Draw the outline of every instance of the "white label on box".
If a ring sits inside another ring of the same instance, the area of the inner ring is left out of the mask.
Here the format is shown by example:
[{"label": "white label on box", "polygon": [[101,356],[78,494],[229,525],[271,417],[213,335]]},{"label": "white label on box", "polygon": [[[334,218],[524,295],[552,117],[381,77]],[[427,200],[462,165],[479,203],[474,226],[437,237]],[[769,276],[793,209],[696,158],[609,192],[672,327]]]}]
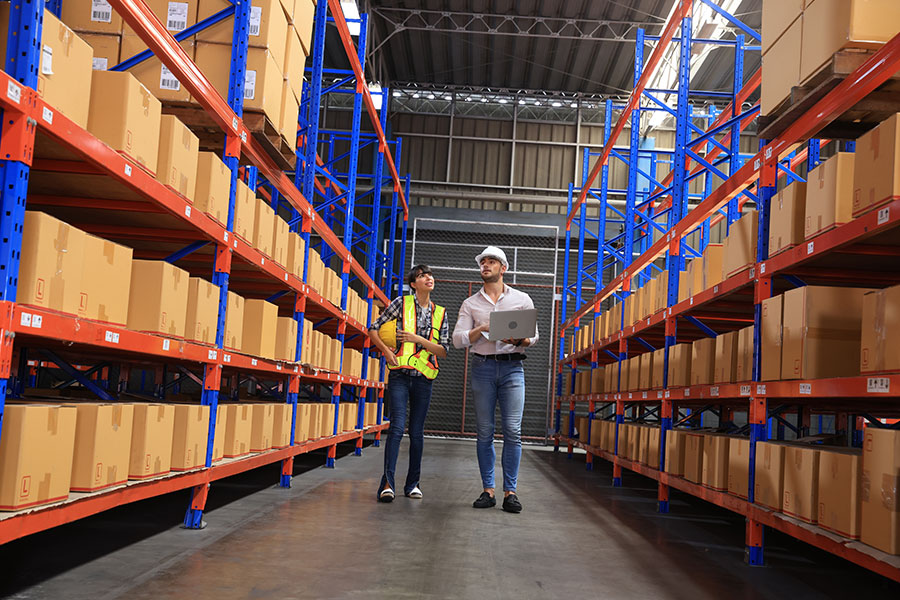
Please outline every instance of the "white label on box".
[{"label": "white label on box", "polygon": [[807,244],[807,253],[808,255],[813,253],[814,251],[814,241],[813,243],[812,241]]},{"label": "white label on box", "polygon": [[40,315],[34,315],[32,319],[31,327],[36,328],[40,329],[42,325],[42,316]]},{"label": "white label on box", "polygon": [[105,341],[110,343],[119,344],[119,333],[114,332],[107,330],[105,333]]},{"label": "white label on box", "polygon": [[167,26],[168,31],[180,32],[187,28],[188,10],[188,3],[184,2],[168,2]]},{"label": "white label on box", "polygon": [[877,214],[877,224],[881,225],[889,221],[890,215],[890,207],[886,207],[879,210]]},{"label": "white label on box", "polygon": [[21,97],[21,87],[15,84],[12,80],[8,81],[8,86],[7,95],[9,99],[16,103],[20,103]]},{"label": "white label on box", "polygon": [[160,79],[159,88],[162,90],[179,91],[181,87],[179,80],[174,75],[165,65],[161,65],[160,74]]},{"label": "white label on box", "polygon": [[766,389],[766,385],[762,384],[761,385],[757,385],[757,395],[765,395],[767,390]]},{"label": "white label on box", "polygon": [[130,164],[125,164],[125,166],[124,171],[125,175],[130,177],[132,174],[132,168]]},{"label": "white label on box", "polygon": [[248,69],[245,73],[244,96],[244,100],[251,100],[255,99],[255,92],[257,76],[257,71]]},{"label": "white label on box", "polygon": [[215,350],[209,350],[208,353],[208,360],[215,360],[217,357],[217,351]]},{"label": "white label on box", "polygon": [[53,118],[54,114],[52,110],[44,106],[42,112],[42,117],[47,123],[52,124],[53,122]]},{"label": "white label on box", "polygon": [[740,395],[743,396],[749,396],[751,392],[751,386],[749,385],[741,385],[740,388]]},{"label": "white label on box", "polygon": [[811,383],[800,383],[799,386],[799,394],[804,395],[811,395],[812,391],[812,387]]},{"label": "white label on box", "polygon": [[91,21],[94,22],[111,23],[112,11],[111,5],[105,0],[92,0],[91,5]]},{"label": "white label on box", "polygon": [[251,365],[253,366],[257,366],[258,364],[258,363],[257,359],[253,358],[255,359],[251,359]]},{"label": "white label on box", "polygon": [[256,36],[260,35],[262,15],[262,7],[252,6],[251,4],[249,22],[249,35]]},{"label": "white label on box", "polygon": [[108,59],[104,57],[93,57],[92,62],[92,70],[104,71],[108,70]]},{"label": "white label on box", "polygon": [[162,346],[164,351],[169,351],[170,349],[170,340],[168,339],[164,339],[163,342],[163,346]]},{"label": "white label on box", "polygon": [[45,45],[42,46],[41,63],[41,73],[44,75],[53,75],[53,52],[52,47]]},{"label": "white label on box", "polygon": [[186,205],[185,207],[185,211],[184,212],[186,217],[190,218],[191,214],[191,207],[190,205]]},{"label": "white label on box", "polygon": [[712,397],[718,397],[719,395],[719,386],[712,386],[710,389],[710,393]]},{"label": "white label on box", "polygon": [[22,326],[29,327],[31,326],[32,316],[30,313],[22,312],[21,317],[20,323]]},{"label": "white label on box", "polygon": [[885,377],[869,377],[867,380],[867,393],[890,393],[890,379]]}]

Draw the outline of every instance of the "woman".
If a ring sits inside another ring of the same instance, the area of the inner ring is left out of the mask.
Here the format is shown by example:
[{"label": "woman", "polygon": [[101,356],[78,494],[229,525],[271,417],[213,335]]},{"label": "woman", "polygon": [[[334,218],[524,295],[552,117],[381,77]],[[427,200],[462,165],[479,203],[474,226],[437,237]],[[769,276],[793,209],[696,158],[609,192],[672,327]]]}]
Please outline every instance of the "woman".
[{"label": "woman", "polygon": [[[434,276],[427,265],[416,265],[407,274],[407,282],[413,294],[395,298],[369,328],[368,334],[372,342],[385,357],[390,371],[386,391],[386,398],[390,408],[390,422],[384,453],[384,473],[376,496],[380,502],[392,502],[395,495],[394,475],[400,446],[407,420],[407,403],[409,406],[409,430],[410,446],[409,467],[404,490],[405,496],[419,500],[423,496],[419,482],[424,440],[424,425],[431,397],[432,383],[438,372],[437,357],[445,358],[449,344],[449,330],[444,308],[431,302],[431,293],[434,288]],[[388,347],[378,331],[392,319],[396,324],[396,343],[400,349]]]}]

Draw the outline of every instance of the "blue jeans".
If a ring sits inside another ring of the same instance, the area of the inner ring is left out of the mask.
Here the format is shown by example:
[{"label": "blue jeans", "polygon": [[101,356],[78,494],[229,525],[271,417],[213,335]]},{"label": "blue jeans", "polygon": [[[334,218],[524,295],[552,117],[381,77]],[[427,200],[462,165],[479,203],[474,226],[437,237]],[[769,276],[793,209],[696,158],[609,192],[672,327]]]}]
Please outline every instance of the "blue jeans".
[{"label": "blue jeans", "polygon": [[409,435],[410,441],[409,464],[404,493],[412,491],[419,483],[424,442],[424,427],[432,392],[432,381],[423,376],[412,376],[401,371],[390,371],[386,393],[390,414],[390,424],[385,445],[384,458],[384,473],[378,490],[379,494],[386,486],[396,491],[394,479],[397,460],[407,420],[407,403],[409,406]]},{"label": "blue jeans", "polygon": [[494,488],[494,469],[496,456],[493,441],[496,406],[500,407],[503,441],[501,464],[503,471],[503,490],[512,492],[516,490],[518,473],[521,457],[521,429],[525,397],[524,371],[522,361],[496,361],[473,356],[472,373],[472,383],[477,425],[477,456],[484,488]]}]

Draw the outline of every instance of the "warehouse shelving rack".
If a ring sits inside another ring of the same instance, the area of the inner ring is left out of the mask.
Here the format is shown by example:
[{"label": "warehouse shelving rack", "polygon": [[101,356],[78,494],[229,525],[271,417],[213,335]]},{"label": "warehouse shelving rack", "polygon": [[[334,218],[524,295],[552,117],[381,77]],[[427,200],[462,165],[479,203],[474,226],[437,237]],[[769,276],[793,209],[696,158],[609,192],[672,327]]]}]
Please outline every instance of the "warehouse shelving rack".
[{"label": "warehouse shelving rack", "polygon": [[[864,418],[872,428],[884,426],[878,418],[897,415],[900,378],[895,374],[800,381],[760,381],[760,302],[790,287],[841,282],[878,288],[900,282],[895,242],[900,221],[900,198],[773,257],[768,254],[769,205],[780,176],[794,182],[801,177],[792,171],[805,161],[808,171],[819,165],[819,153],[827,141],[814,136],[900,71],[900,35],[886,45],[803,114],[780,126],[783,131],[748,160],[732,152],[729,174],[692,209],[687,210],[689,172],[685,157],[700,158],[685,147],[712,139],[704,136],[687,142],[688,87],[678,88],[677,138],[671,190],[672,204],[665,225],[635,260],[628,251],[607,261],[622,264],[606,281],[596,275],[599,291],[560,325],[556,415],[556,443],[586,449],[588,469],[595,455],[613,462],[614,485],[621,485],[623,468],[658,480],[658,511],[667,513],[670,486],[746,516],[746,562],[762,565],[764,526],[769,526],[900,582],[900,558],[754,505],[754,471],[756,442],[782,436],[785,425],[802,435],[809,431],[811,413],[831,412],[838,416],[836,427],[859,445]],[[706,410],[717,410],[722,425],[732,425],[730,417],[734,410],[747,411],[750,440],[748,500],[716,491],[619,456],[617,439],[628,410],[635,421],[655,419],[660,425],[660,466],[665,464],[666,432],[676,425],[695,423]],[[678,274],[684,267],[684,257],[700,255],[684,241],[689,236],[700,237],[701,247],[707,241],[710,219],[737,219],[742,195],[756,204],[759,216],[756,264],[683,302],[678,302]],[[675,344],[753,324],[754,328],[753,380],[734,384],[668,387],[669,348]],[[577,331],[581,319],[600,315],[608,298],[623,300],[648,267],[663,256],[669,272],[666,308],[626,327],[623,321],[614,334],[591,343],[587,350],[565,353],[566,332]],[[574,373],[578,366],[591,368],[657,348],[664,348],[663,388],[646,390],[620,391],[574,395],[574,386],[562,390],[563,368]],[[590,187],[602,172],[620,131],[645,91],[646,77],[635,77],[635,88],[608,144],[569,211],[566,225],[578,224],[579,244],[584,236],[584,200],[590,194],[603,195]],[[612,407],[615,426],[613,453],[589,445],[590,428],[574,439],[574,404],[587,402],[589,424]],[[690,35],[692,0],[683,0],[669,21],[643,73],[650,72],[680,26],[682,43]],[[654,216],[631,211],[638,194],[630,192],[629,205],[622,219],[638,230]],[[689,45],[681,45],[680,83],[689,81]],[[759,85],[759,72],[734,97],[737,107]],[[569,403],[570,431],[559,432],[561,403]],[[756,114],[730,117],[731,141],[737,125]],[[572,292],[567,281],[564,295],[579,298],[581,272]],[[787,423],[781,415],[788,411],[797,413],[797,426]],[[721,122],[712,126],[707,137],[723,131]],[[766,425],[774,419],[778,431],[773,436]],[[842,150],[853,151],[853,141],[846,141]],[[803,151],[795,152],[797,143],[807,143]],[[698,162],[708,169],[710,159]],[[610,256],[616,250],[600,247]]]},{"label": "warehouse shelving rack", "polygon": [[[246,61],[249,2],[222,12],[234,13],[235,30],[229,99],[223,99],[142,0],[113,0],[112,6],[189,91],[223,132],[224,158],[232,177],[228,223],[222,226],[125,157],[107,146],[43,101],[36,92],[44,3],[12,4],[5,71],[0,73],[6,93],[0,99],[4,117],[0,139],[3,214],[0,218],[0,270],[4,272],[0,312],[0,425],[6,396],[21,389],[43,362],[29,359],[26,348],[38,347],[44,360],[55,362],[70,378],[105,400],[114,398],[109,389],[125,390],[130,366],[148,366],[155,373],[155,398],[163,398],[167,389],[184,377],[202,384],[202,403],[211,407],[206,467],[87,494],[71,494],[68,500],[43,507],[0,515],[0,543],[130,502],[181,489],[191,489],[191,502],[184,519],[187,528],[200,528],[210,482],[267,464],[281,462],[281,486],[290,487],[294,456],[320,448],[328,448],[328,463],[333,466],[336,444],[356,439],[358,451],[364,433],[380,433],[386,426],[379,413],[377,425],[299,443],[295,441],[296,406],[302,382],[331,386],[337,403],[342,385],[377,391],[380,410],[384,384],[353,375],[322,371],[296,362],[276,361],[230,351],[223,347],[225,310],[228,286],[284,305],[297,317],[325,318],[320,329],[338,335],[343,344],[365,350],[368,345],[366,326],[345,313],[350,272],[365,288],[370,318],[373,301],[387,302],[387,297],[372,277],[373,261],[357,259],[317,213],[295,183],[303,178],[300,168],[292,179],[279,168],[279,162],[253,137],[242,119],[243,84]],[[54,214],[89,232],[134,246],[141,257],[167,259],[192,272],[212,273],[212,282],[220,287],[219,317],[215,346],[131,331],[120,327],[15,303],[19,255],[26,202],[51,207]],[[291,274],[232,233],[236,180],[242,176],[253,189],[264,177],[274,206],[288,204],[294,216],[293,229],[300,232],[308,248],[312,231],[342,262],[343,286],[341,307],[335,307],[304,281]],[[246,374],[293,407],[290,447],[210,463],[221,379]],[[338,1],[329,3],[338,30],[348,49],[353,45]],[[388,153],[394,187],[406,212],[405,192]],[[367,88],[360,87],[370,115],[379,120]],[[110,365],[123,364],[118,382],[107,381]],[[347,212],[345,241],[354,226],[352,206]],[[167,383],[165,366],[175,367],[179,379]],[[14,354],[20,359],[19,381],[12,378]],[[375,125],[380,148],[388,148],[382,129]],[[363,82],[362,71],[352,51],[347,55]],[[393,262],[383,261],[382,266],[393,279]],[[302,346],[302,327],[298,327],[297,352]]]}]

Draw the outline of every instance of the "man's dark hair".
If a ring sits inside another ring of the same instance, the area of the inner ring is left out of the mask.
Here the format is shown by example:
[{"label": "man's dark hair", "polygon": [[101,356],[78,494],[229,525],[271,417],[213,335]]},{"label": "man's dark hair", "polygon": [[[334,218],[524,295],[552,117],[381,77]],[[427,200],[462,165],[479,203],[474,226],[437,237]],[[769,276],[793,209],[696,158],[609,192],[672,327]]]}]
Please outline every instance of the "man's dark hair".
[{"label": "man's dark hair", "polygon": [[429,266],[423,264],[419,264],[411,268],[407,275],[407,284],[413,284],[418,277],[426,274],[433,275],[433,273]]}]

